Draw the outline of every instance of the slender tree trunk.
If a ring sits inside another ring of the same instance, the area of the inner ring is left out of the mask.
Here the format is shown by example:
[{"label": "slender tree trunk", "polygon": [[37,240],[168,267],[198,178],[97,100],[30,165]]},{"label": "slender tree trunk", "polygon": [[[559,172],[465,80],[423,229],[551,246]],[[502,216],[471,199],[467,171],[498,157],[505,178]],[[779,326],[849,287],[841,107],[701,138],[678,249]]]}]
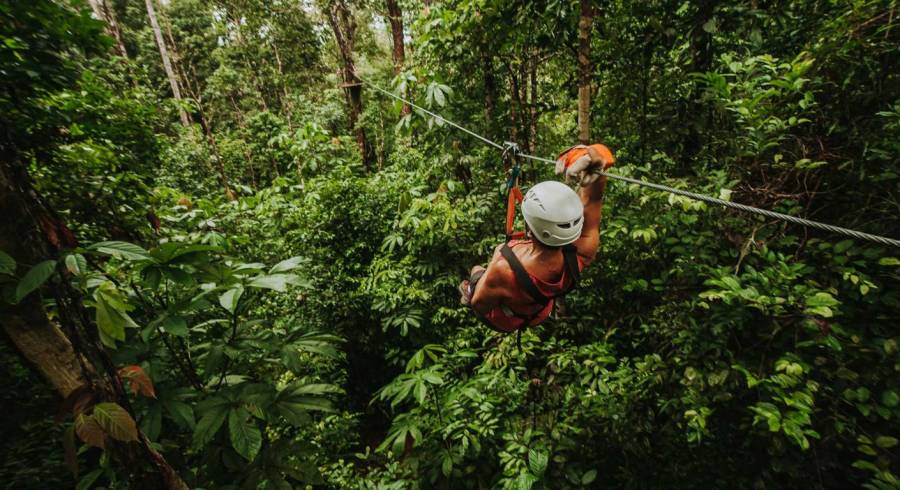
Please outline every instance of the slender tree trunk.
[{"label": "slender tree trunk", "polygon": [[648,94],[650,71],[650,65],[652,53],[651,48],[652,37],[646,32],[644,40],[644,47],[642,51],[642,65],[641,100],[640,135],[640,157],[642,162],[646,161],[647,126]]},{"label": "slender tree trunk", "polygon": [[530,147],[529,138],[529,110],[527,106],[528,98],[528,71],[526,65],[528,61],[517,61],[518,66],[510,66],[510,82],[511,94],[510,117],[513,128],[510,135],[513,141],[519,144],[523,151],[529,151]]},{"label": "slender tree trunk", "polygon": [[189,92],[193,92],[190,87],[190,82],[185,69],[181,62],[181,59],[178,50],[171,28],[171,25],[163,10],[159,16],[162,21],[162,25],[164,25],[168,42],[167,46],[170,51],[172,67],[179,85],[179,90],[186,90]]},{"label": "slender tree trunk", "polygon": [[[392,57],[395,77],[402,72],[405,60],[404,32],[403,28],[402,11],[397,0],[386,0],[386,3],[393,44]],[[411,107],[404,103],[401,110],[401,115],[406,115],[411,113]]]},{"label": "slender tree trunk", "polygon": [[538,59],[536,51],[530,60],[529,79],[530,90],[529,93],[529,135],[528,139],[529,143],[529,153],[534,154],[536,150],[537,142],[537,124],[538,120],[537,99],[538,90],[537,79],[537,71]]},{"label": "slender tree trunk", "polygon": [[[689,98],[682,116],[682,123],[688,128],[685,136],[683,153],[679,166],[681,171],[686,174],[693,173],[695,168],[694,161],[700,153],[703,147],[703,135],[709,123],[710,115],[710,109],[701,99],[701,90],[695,88]],[[713,17],[718,0],[701,0],[697,5],[698,10],[692,24],[690,41],[691,71],[701,73],[710,70],[713,58],[713,36],[703,28]]]},{"label": "slender tree trunk", "polygon": [[217,142],[207,119],[202,102],[202,94],[195,88],[179,55],[169,21],[164,14],[161,16],[164,22],[171,52],[172,65],[180,87],[186,90],[187,94],[197,107],[201,128],[212,153],[213,167],[217,172],[220,183],[225,190],[225,194],[230,200],[234,196],[219,153]]},{"label": "slender tree trunk", "polygon": [[190,120],[186,111],[181,107],[180,103],[182,99],[178,81],[174,72],[165,41],[162,34],[153,4],[154,0],[145,0],[146,8],[160,53],[165,71],[169,81],[175,99],[179,104],[178,110],[182,125],[186,127],[190,125]]},{"label": "slender tree trunk", "polygon": [[582,144],[591,144],[591,89],[592,67],[590,56],[591,34],[593,23],[593,9],[592,0],[580,0],[581,13],[578,25],[578,61],[579,75],[578,98],[578,120],[577,124],[578,130],[578,141]]},{"label": "slender tree trunk", "polygon": [[[266,101],[264,89],[257,75],[258,70],[252,59],[248,59],[244,51],[239,49],[240,58],[246,65],[256,92],[259,97],[260,104],[262,111],[270,111]],[[235,30],[238,46],[243,47],[247,46],[242,33],[242,30],[240,21],[236,19],[231,19],[230,22],[235,26]]]},{"label": "slender tree trunk", "polygon": [[95,16],[99,19],[104,21],[106,31],[116,42],[116,47],[118,54],[124,58],[128,58],[128,54],[124,43],[122,34],[113,11],[108,5],[105,0],[89,0],[89,3]]},{"label": "slender tree trunk", "polygon": [[529,129],[530,123],[530,109],[528,106],[529,97],[528,92],[529,87],[528,68],[528,59],[527,50],[523,54],[523,58],[519,65],[519,71],[518,84],[520,92],[518,96],[520,111],[522,141],[521,146],[524,151],[531,153],[531,145]]},{"label": "slender tree trunk", "polygon": [[[51,385],[62,398],[84,385],[100,400],[116,402],[127,409],[129,403],[114,366],[96,338],[88,339],[84,334],[90,326],[96,333],[96,325],[86,323],[90,317],[77,293],[64,280],[46,285],[43,289],[51,293],[56,306],[56,317],[67,333],[49,319],[39,292],[34,292],[15,305],[4,309],[0,315],[0,325],[20,353]],[[17,261],[20,267],[59,257],[59,250],[76,246],[74,238],[56,214],[46,206],[30,183],[30,178],[14,151],[0,147],[0,247]],[[184,489],[188,488],[161,455],[152,449],[144,434],[140,434],[138,443],[120,443],[110,440],[107,450],[112,460],[127,477],[130,489]]]},{"label": "slender tree trunk", "polygon": [[518,130],[521,101],[519,97],[519,92],[517,76],[514,69],[510,67],[510,106],[510,132],[509,130],[510,141],[514,142],[518,141],[519,134]]},{"label": "slender tree trunk", "polygon": [[362,157],[363,163],[367,171],[371,171],[373,158],[373,151],[368,141],[365,130],[359,121],[363,108],[361,93],[361,82],[356,75],[353,56],[354,34],[355,29],[348,8],[342,0],[337,0],[332,3],[327,13],[328,20],[334,33],[342,63],[342,77],[348,104],[350,125],[355,131],[357,143]]},{"label": "slender tree trunk", "polygon": [[494,120],[496,108],[496,102],[497,84],[493,66],[493,59],[487,50],[482,50],[481,56],[481,60],[483,76],[484,108],[485,130],[489,137],[494,137]]},{"label": "slender tree trunk", "polygon": [[293,131],[293,123],[292,119],[293,105],[290,99],[282,62],[277,45],[274,40],[271,40],[271,45],[275,56],[277,69],[279,74],[280,83],[282,87],[283,96],[281,102],[282,109],[285,113],[285,117],[288,124],[289,130]]},{"label": "slender tree trunk", "polygon": [[[259,185],[252,152],[249,149],[249,145],[243,145],[243,149],[250,173],[252,186],[254,189],[258,189]],[[230,102],[236,113],[238,115],[237,120],[238,125],[243,133],[247,131],[245,118],[236,101],[233,95],[229,95]]]}]

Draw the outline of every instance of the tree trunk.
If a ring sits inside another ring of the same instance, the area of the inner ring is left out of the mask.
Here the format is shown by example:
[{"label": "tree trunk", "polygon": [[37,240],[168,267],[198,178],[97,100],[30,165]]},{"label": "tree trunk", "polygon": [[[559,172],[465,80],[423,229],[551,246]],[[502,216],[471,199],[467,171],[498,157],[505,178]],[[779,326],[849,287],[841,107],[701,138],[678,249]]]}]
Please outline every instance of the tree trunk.
[{"label": "tree trunk", "polygon": [[514,69],[510,65],[509,69],[510,75],[510,89],[511,93],[510,98],[510,108],[509,112],[510,126],[509,136],[511,142],[517,142],[519,133],[518,130],[521,101],[519,97],[519,92],[517,76]]},{"label": "tree trunk", "polygon": [[154,0],[145,0],[146,8],[160,53],[164,69],[168,78],[175,100],[179,105],[178,109],[182,125],[186,127],[190,125],[190,120],[188,114],[180,104],[182,99],[178,81],[174,72],[168,52],[165,41],[162,34],[153,4]]},{"label": "tree trunk", "polygon": [[282,110],[284,111],[289,130],[293,133],[293,105],[290,99],[290,94],[286,82],[286,77],[284,72],[283,65],[276,42],[272,39],[270,42],[275,56],[277,69],[279,74],[280,83],[282,87],[282,95],[281,102]]},{"label": "tree trunk", "polygon": [[100,20],[104,21],[106,33],[115,39],[116,43],[116,47],[118,54],[124,58],[128,58],[127,50],[124,43],[122,34],[117,22],[114,12],[109,7],[105,0],[89,0],[89,3],[95,16]]},{"label": "tree trunk", "polygon": [[487,50],[482,50],[481,58],[483,77],[484,103],[484,108],[485,130],[489,137],[494,137],[494,120],[496,104],[497,83],[493,67],[493,61],[492,57]]},{"label": "tree trunk", "polygon": [[528,98],[527,86],[528,84],[528,71],[526,67],[527,61],[517,61],[518,66],[510,65],[509,69],[510,75],[511,102],[510,105],[510,117],[512,128],[510,132],[511,141],[518,143],[520,147],[523,151],[529,152],[530,147],[529,138],[529,111],[527,106]]},{"label": "tree trunk", "polygon": [[[394,72],[395,76],[399,75],[402,71],[405,61],[405,51],[402,13],[397,0],[386,0],[386,3],[393,44],[392,57],[394,65]],[[410,114],[411,108],[409,105],[404,103],[401,110],[401,115],[405,115]]]},{"label": "tree trunk", "polygon": [[[4,308],[0,316],[0,325],[20,353],[53,387],[62,398],[76,389],[86,385],[100,400],[116,402],[127,409],[129,403],[114,366],[96,338],[89,340],[83,334],[88,326],[96,331],[96,325],[84,323],[90,318],[77,293],[64,280],[44,287],[53,297],[56,307],[56,316],[69,335],[51,321],[46,312],[39,292],[33,292],[16,305]],[[0,147],[0,247],[22,265],[35,264],[44,260],[58,258],[60,249],[77,246],[71,234],[56,214],[45,205],[31,185],[27,171],[12,150]],[[126,443],[110,441],[106,449],[112,460],[127,477],[129,487],[139,489],[184,489],[188,488],[161,455],[151,448],[148,439],[140,432],[138,442]]]},{"label": "tree trunk", "polygon": [[582,144],[591,144],[590,122],[591,100],[591,88],[592,68],[590,57],[591,34],[593,23],[593,9],[592,0],[580,0],[581,13],[578,25],[578,61],[579,75],[578,98],[578,141]]},{"label": "tree trunk", "polygon": [[529,124],[528,128],[529,136],[528,138],[529,146],[528,152],[532,154],[536,153],[537,141],[537,123],[538,119],[537,102],[537,95],[538,91],[537,80],[537,68],[538,62],[537,53],[534,52],[530,61],[529,76],[529,83],[530,87],[529,96]]},{"label": "tree trunk", "polygon": [[361,82],[356,75],[353,56],[354,34],[355,29],[348,8],[342,0],[337,0],[332,3],[328,9],[327,16],[335,36],[342,62],[342,75],[349,112],[348,116],[350,127],[355,130],[357,144],[361,154],[363,163],[367,171],[371,171],[373,156],[373,152],[367,138],[365,130],[359,122],[359,118],[363,110],[361,94]]},{"label": "tree trunk", "polygon": [[642,69],[641,92],[640,140],[640,156],[641,162],[646,162],[647,131],[647,124],[648,102],[649,94],[648,92],[652,51],[652,47],[651,43],[653,39],[647,30],[644,37],[644,46],[642,50]]},{"label": "tree trunk", "polygon": [[[269,108],[265,96],[266,92],[257,75],[259,71],[252,59],[248,59],[244,50],[238,50],[240,58],[246,65],[259,100],[261,109],[268,112]],[[236,35],[238,46],[243,47],[247,46],[242,31],[241,23],[240,19],[229,19],[234,26],[234,31]]]},{"label": "tree trunk", "polygon": [[[704,147],[703,136],[709,124],[710,114],[710,109],[702,100],[702,91],[695,87],[684,106],[685,110],[681,115],[682,123],[687,129],[683,145],[683,152],[678,168],[683,174],[688,175],[694,173],[695,166],[694,161]],[[713,17],[718,0],[701,0],[697,6],[698,10],[693,20],[689,45],[691,60],[691,71],[702,73],[710,69],[713,58],[713,36],[704,27]]]}]

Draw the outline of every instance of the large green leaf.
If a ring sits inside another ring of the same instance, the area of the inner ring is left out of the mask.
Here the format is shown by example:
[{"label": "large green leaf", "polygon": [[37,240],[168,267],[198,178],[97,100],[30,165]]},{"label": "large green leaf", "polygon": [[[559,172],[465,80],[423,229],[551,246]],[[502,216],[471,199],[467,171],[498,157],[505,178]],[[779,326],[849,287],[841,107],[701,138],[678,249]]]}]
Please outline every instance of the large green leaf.
[{"label": "large green leaf", "polygon": [[287,285],[299,283],[299,277],[295,275],[281,273],[279,274],[275,274],[258,276],[251,281],[248,285],[252,287],[271,289],[281,292],[287,291]]},{"label": "large green leaf", "polygon": [[516,480],[515,490],[530,490],[533,486],[538,480],[538,478],[527,471],[521,472]]},{"label": "large green leaf", "polygon": [[161,325],[165,332],[175,336],[183,337],[188,335],[189,331],[187,323],[183,317],[175,315],[165,317]]},{"label": "large green leaf", "polygon": [[130,441],[136,441],[138,437],[137,427],[134,420],[128,412],[116,403],[100,403],[94,406],[93,415],[97,422],[103,429],[106,433],[114,439],[125,442]]},{"label": "large green leaf", "polygon": [[45,283],[51,277],[55,270],[56,262],[52,260],[46,260],[32,267],[19,282],[16,288],[15,295],[15,301],[18,302]]},{"label": "large green leaf", "polygon": [[233,314],[236,310],[240,299],[244,291],[243,287],[240,284],[223,293],[219,298],[219,304],[228,311]]},{"label": "large green leaf", "polygon": [[332,358],[337,358],[339,353],[335,344],[343,340],[337,336],[315,332],[308,332],[299,337],[298,339],[284,348],[286,353],[294,353],[298,350],[317,354]]},{"label": "large green leaf", "polygon": [[211,407],[205,411],[196,425],[193,434],[193,444],[195,448],[199,448],[203,446],[213,439],[225,421],[229,408],[226,404],[219,404]]},{"label": "large green leaf", "polygon": [[[175,242],[168,242],[161,245],[150,252],[150,255],[161,263],[182,263],[189,262],[196,259],[200,254],[208,252],[218,252],[223,249],[217,246],[198,244],[190,244]],[[193,254],[191,257],[185,257],[189,254]]]},{"label": "large green leaf", "polygon": [[146,413],[141,417],[140,426],[142,432],[152,441],[156,440],[159,436],[162,426],[162,406],[158,403],[152,403],[149,407]]},{"label": "large green leaf", "polygon": [[101,339],[107,346],[115,348],[115,341],[125,341],[125,327],[138,328],[138,326],[126,312],[134,308],[129,304],[121,291],[111,282],[107,281],[99,286],[94,292],[93,296],[95,304],[96,314],[95,318],[99,329]]},{"label": "large green leaf", "polygon": [[10,256],[1,250],[0,251],[0,274],[14,275],[16,266],[16,261]]},{"label": "large green leaf", "polygon": [[289,388],[292,395],[314,395],[337,394],[341,394],[345,391],[338,386],[331,384],[323,384],[311,383],[309,384],[298,384]]},{"label": "large green leaf", "polygon": [[176,400],[168,399],[163,401],[163,406],[175,422],[182,427],[192,429],[194,429],[196,425],[193,408],[189,404]]},{"label": "large green leaf", "polygon": [[84,475],[75,487],[75,490],[86,490],[90,489],[103,473],[105,469],[99,468]]},{"label": "large green leaf", "polygon": [[277,401],[274,405],[276,409],[290,424],[298,427],[310,423],[311,419],[307,410],[305,410],[302,406],[293,404],[287,401]]},{"label": "large green leaf", "polygon": [[65,264],[68,271],[72,274],[76,276],[84,274],[87,270],[87,264],[86,260],[84,256],[80,254],[71,254],[65,257]]},{"label": "large green leaf", "polygon": [[229,418],[228,422],[230,438],[232,445],[236,452],[246,459],[251,461],[255,458],[261,447],[262,440],[261,433],[259,429],[246,411],[242,409],[232,409],[229,414]]},{"label": "large green leaf", "polygon": [[100,253],[123,259],[134,261],[145,261],[152,260],[148,251],[135,244],[121,241],[107,241],[93,244],[86,249],[96,251]]},{"label": "large green leaf", "polygon": [[103,449],[106,443],[106,434],[93,415],[87,415],[83,413],[79,413],[75,419],[75,431],[79,438],[85,443],[91,446]]},{"label": "large green leaf", "polygon": [[296,256],[282,261],[273,266],[269,271],[269,274],[272,274],[286,272],[293,270],[299,267],[304,263],[308,261],[305,257],[300,256]]},{"label": "large green leaf", "polygon": [[819,307],[824,306],[828,307],[835,306],[839,303],[831,294],[824,292],[817,292],[812,296],[805,298],[805,302],[808,307]]},{"label": "large green leaf", "polygon": [[547,451],[535,449],[529,450],[528,457],[528,462],[529,468],[534,475],[540,477],[543,475],[547,467],[549,457]]}]

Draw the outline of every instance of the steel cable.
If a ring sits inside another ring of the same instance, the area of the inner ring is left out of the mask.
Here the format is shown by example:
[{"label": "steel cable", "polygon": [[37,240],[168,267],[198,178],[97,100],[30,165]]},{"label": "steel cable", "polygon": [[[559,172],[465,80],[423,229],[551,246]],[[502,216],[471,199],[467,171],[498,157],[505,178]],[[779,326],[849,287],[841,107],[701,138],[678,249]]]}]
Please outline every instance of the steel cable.
[{"label": "steel cable", "polygon": [[[723,206],[754,214],[760,215],[855,238],[900,248],[900,240],[863,232],[760,208],[724,200],[706,195],[683,190],[664,185],[602,171],[594,171],[594,173],[613,179],[681,196],[700,201]],[[502,145],[474,132],[408,100],[384,89],[362,78],[358,77],[365,84],[381,93],[407,104],[473,137],[488,145],[501,150],[513,149],[514,156],[555,165],[555,160],[545,158],[520,152],[515,144]]]}]

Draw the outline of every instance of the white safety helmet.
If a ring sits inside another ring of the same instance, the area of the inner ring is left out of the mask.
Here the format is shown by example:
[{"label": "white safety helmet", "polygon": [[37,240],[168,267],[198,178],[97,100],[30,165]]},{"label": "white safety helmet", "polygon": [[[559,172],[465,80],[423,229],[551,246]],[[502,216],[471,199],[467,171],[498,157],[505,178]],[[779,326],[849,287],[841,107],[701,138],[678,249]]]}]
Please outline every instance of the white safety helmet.
[{"label": "white safety helmet", "polygon": [[534,238],[546,245],[556,247],[572,243],[580,237],[583,226],[583,205],[578,194],[568,186],[558,181],[545,181],[532,186],[525,195],[521,207],[524,218]]}]

